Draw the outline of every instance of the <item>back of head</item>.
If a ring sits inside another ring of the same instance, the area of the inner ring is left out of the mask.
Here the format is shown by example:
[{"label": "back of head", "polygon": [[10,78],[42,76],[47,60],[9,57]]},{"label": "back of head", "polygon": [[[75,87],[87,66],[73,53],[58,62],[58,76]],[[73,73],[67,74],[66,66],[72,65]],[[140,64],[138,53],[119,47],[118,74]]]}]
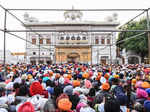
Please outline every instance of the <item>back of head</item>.
[{"label": "back of head", "polygon": [[0,87],[0,97],[4,95],[5,91],[6,90],[2,87]]},{"label": "back of head", "polygon": [[57,87],[54,87],[54,93],[57,98],[62,92],[63,94],[63,89],[59,86],[55,86]]},{"label": "back of head", "polygon": [[143,108],[142,104],[138,103],[140,102],[135,102],[134,107],[135,110],[139,112],[143,112]]},{"label": "back of head", "polygon": [[80,100],[80,98],[76,95],[71,95],[73,96],[69,96],[71,97],[69,98],[72,103],[72,109],[75,109],[77,105]]},{"label": "back of head", "polygon": [[109,95],[105,97],[105,101],[104,108],[105,112],[120,112],[120,106],[118,101],[113,97]]},{"label": "back of head", "polygon": [[20,96],[25,96],[29,94],[29,91],[27,86],[25,85],[21,85],[19,89],[19,91],[17,95]]},{"label": "back of head", "polygon": [[16,89],[20,87],[20,84],[16,82],[13,84],[13,88]]},{"label": "back of head", "polygon": [[52,99],[49,99],[45,104],[43,110],[43,112],[55,112],[56,110],[56,108]]},{"label": "back of head", "polygon": [[117,99],[120,105],[126,105],[128,102],[128,98],[126,94],[125,94],[123,89],[122,86],[117,86],[113,89],[115,90],[113,91],[115,96],[116,96]]},{"label": "back of head", "polygon": [[57,105],[59,110],[62,111],[70,111],[72,107],[72,104],[68,98],[63,98],[59,100]]},{"label": "back of head", "polygon": [[144,103],[144,108],[146,112],[150,112],[150,101],[148,100],[147,99]]},{"label": "back of head", "polygon": [[34,107],[30,102],[25,102],[25,103],[21,105],[18,109],[18,112],[35,112]]},{"label": "back of head", "polygon": [[46,82],[46,86],[54,87],[54,83],[50,80],[47,80]]},{"label": "back of head", "polygon": [[42,86],[39,81],[34,81],[36,82],[32,82],[31,86],[30,84],[30,89],[29,89],[31,96],[33,96],[37,94],[40,94],[41,95],[43,90]]},{"label": "back of head", "polygon": [[113,78],[112,83],[116,85],[120,84],[119,83],[119,79],[115,78]]},{"label": "back of head", "polygon": [[96,92],[94,88],[91,88],[89,92],[89,96],[95,96]]}]

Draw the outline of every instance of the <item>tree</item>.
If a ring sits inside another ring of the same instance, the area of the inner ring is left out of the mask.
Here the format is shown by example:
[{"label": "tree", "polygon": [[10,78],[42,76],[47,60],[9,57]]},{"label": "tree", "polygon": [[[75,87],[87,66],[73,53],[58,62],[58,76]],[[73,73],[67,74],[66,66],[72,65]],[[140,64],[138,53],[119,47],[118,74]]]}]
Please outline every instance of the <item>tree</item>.
[{"label": "tree", "polygon": [[[125,48],[127,50],[131,50],[135,52],[141,56],[143,61],[144,57],[148,55],[148,40],[147,33],[144,34],[139,36],[138,36],[134,38],[130,39],[127,40],[117,44],[117,46],[121,48],[121,49]],[[123,27],[124,30],[146,30],[147,28],[147,22],[145,18],[143,19],[142,19],[139,21],[134,21],[129,24],[128,24],[124,26]],[[142,32],[122,32],[118,34],[120,35],[119,36],[117,42],[121,41],[122,40],[130,37],[141,33]]]}]

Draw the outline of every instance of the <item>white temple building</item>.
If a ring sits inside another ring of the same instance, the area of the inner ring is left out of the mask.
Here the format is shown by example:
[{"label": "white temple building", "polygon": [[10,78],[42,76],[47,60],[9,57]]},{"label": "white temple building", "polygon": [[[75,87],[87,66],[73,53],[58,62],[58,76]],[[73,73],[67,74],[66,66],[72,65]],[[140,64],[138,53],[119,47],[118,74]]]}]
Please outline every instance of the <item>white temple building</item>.
[{"label": "white temple building", "polygon": [[[102,32],[102,30],[116,30],[116,27],[120,24],[117,20],[117,14],[112,14],[114,15],[110,16],[103,21],[84,21],[82,20],[83,14],[81,11],[72,9],[73,10],[65,11],[64,14],[64,20],[60,21],[56,21],[42,22],[35,18],[26,13],[24,15],[25,24],[24,27],[28,30],[41,30],[43,31],[35,32],[27,32],[26,35],[27,41],[33,42],[31,43],[26,42],[26,48],[27,62],[30,63],[36,64],[41,63],[57,63],[76,62],[92,64],[98,64],[115,63],[116,59],[116,33],[114,32]],[[101,30],[101,32],[96,32],[96,30]]]}]

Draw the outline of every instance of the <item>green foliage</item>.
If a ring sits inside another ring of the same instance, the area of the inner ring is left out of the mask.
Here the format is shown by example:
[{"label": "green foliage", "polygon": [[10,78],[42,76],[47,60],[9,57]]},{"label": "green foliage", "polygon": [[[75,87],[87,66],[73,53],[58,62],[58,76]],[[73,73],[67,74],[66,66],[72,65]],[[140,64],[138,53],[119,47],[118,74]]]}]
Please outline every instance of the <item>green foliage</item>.
[{"label": "green foliage", "polygon": [[[118,44],[117,47],[118,45],[121,49],[126,48],[126,50],[130,50],[134,51],[138,54],[142,56],[140,57],[143,57],[147,56],[148,52],[148,38],[147,34],[147,33],[140,36],[134,37],[136,38],[129,39]],[[143,19],[142,19],[139,21],[134,21],[129,24],[124,26],[123,29],[126,30],[146,30],[147,28],[147,22],[145,18]],[[121,41],[122,40],[130,37],[141,33],[142,32],[121,32],[119,35],[117,42]]]}]

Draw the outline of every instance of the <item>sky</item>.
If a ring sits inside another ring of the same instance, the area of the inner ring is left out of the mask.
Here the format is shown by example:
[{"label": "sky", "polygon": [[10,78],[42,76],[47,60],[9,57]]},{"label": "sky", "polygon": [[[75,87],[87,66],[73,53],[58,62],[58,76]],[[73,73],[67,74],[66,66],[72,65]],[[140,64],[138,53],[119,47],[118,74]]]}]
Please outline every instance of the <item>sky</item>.
[{"label": "sky", "polygon": [[[59,9],[71,9],[73,5],[75,9],[129,9],[141,9],[139,8],[145,9],[150,8],[150,0],[0,0],[0,4],[6,8],[40,8]],[[103,21],[105,17],[113,15],[111,14],[113,13],[118,13],[118,21],[122,24],[126,22],[141,12],[83,12],[84,18],[83,16],[83,20]],[[36,13],[27,11],[32,16],[37,18],[41,21],[63,21],[63,12],[36,12]],[[25,42],[14,37],[9,35],[6,35],[6,49],[11,51],[12,52],[24,52],[25,50]],[[7,16],[7,28],[10,29],[23,29],[22,25],[13,18],[12,16],[8,15]],[[0,10],[0,29],[3,29],[4,24],[4,12],[1,8]],[[24,11],[18,11],[16,12],[12,11],[12,13],[22,20],[23,20],[23,14],[26,12]],[[3,32],[0,32],[0,49],[3,49]],[[25,35],[22,33],[16,33],[16,34],[21,36],[25,38]],[[141,15],[140,18],[142,17]]]}]

